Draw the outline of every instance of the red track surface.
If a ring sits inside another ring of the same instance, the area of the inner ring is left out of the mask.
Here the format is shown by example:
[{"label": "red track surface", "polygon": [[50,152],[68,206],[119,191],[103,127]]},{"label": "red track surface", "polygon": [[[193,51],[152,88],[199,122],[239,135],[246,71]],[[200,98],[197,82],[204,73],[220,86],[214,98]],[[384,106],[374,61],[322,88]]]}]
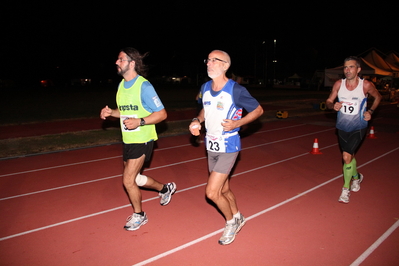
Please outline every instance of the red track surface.
[{"label": "red track surface", "polygon": [[[189,135],[162,138],[158,141],[151,165],[143,172],[163,182],[175,181],[178,189],[169,206],[160,206],[157,193],[143,190],[143,205],[150,222],[132,233],[122,229],[126,218],[133,212],[121,183],[122,162],[121,144],[0,161],[0,206],[2,217],[0,224],[0,265],[245,265],[352,265],[399,265],[399,193],[398,164],[399,152],[398,115],[391,115],[398,110],[391,107],[381,111],[373,122],[377,139],[366,139],[357,155],[358,167],[365,178],[360,191],[352,194],[350,204],[342,204],[337,202],[342,184],[342,168],[333,119],[321,116],[264,123],[261,128],[242,139],[244,148],[232,176],[231,184],[241,211],[247,218],[247,223],[231,245],[221,246],[216,243],[224,226],[224,220],[214,207],[207,202],[204,195],[207,172],[204,146],[194,147],[189,144]],[[321,155],[310,155],[314,138],[318,139]]]},{"label": "red track surface", "polygon": [[[93,130],[102,128],[119,126],[118,122],[108,120],[104,121],[98,118],[88,118],[86,119],[66,120],[58,121],[54,121],[42,123],[38,123],[15,125],[6,125],[0,126],[0,139],[37,136],[49,134],[55,134],[88,130]],[[195,109],[190,109],[183,112],[179,111],[174,111],[168,112],[168,120],[172,121],[190,119],[196,115]]]}]

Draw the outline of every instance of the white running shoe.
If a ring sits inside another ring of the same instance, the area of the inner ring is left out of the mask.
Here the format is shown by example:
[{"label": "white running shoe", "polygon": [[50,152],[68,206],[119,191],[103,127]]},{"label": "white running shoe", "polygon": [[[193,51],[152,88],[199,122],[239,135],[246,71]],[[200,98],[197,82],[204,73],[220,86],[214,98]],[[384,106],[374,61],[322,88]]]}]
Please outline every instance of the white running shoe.
[{"label": "white running shoe", "polygon": [[160,204],[163,206],[168,205],[172,197],[176,190],[176,184],[173,182],[171,183],[166,184],[168,191],[165,193],[159,193],[160,200]]},{"label": "white running shoe", "polygon": [[132,231],[139,229],[140,227],[148,222],[148,219],[145,212],[143,216],[142,215],[135,213],[132,214],[132,215],[127,218],[127,222],[125,226],[124,227],[125,230]]},{"label": "white running shoe", "polygon": [[232,224],[228,224],[226,223],[224,231],[221,237],[218,242],[221,245],[227,245],[233,242],[235,238],[237,231],[239,228],[239,220],[237,219],[234,220],[236,221]]},{"label": "white running shoe", "polygon": [[358,192],[360,189],[360,184],[363,180],[363,175],[359,173],[358,176],[359,174],[359,179],[353,179],[351,186],[351,191],[356,192]]},{"label": "white running shoe", "polygon": [[348,188],[342,188],[342,191],[338,201],[342,203],[349,203],[350,191]]}]

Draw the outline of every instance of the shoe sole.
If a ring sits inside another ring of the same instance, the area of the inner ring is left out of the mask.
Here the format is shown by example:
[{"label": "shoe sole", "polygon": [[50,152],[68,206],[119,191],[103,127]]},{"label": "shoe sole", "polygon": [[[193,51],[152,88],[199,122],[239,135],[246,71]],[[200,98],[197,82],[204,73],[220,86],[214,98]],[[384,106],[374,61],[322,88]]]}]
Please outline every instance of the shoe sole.
[{"label": "shoe sole", "polygon": [[231,241],[227,242],[222,242],[218,241],[219,244],[222,245],[226,245],[230,244],[234,241],[236,236],[240,231],[245,224],[246,224],[246,220],[244,218],[244,220],[237,229],[236,234],[235,232],[233,239],[232,237]]},{"label": "shoe sole", "polygon": [[[174,188],[171,193],[170,195],[172,196],[175,192],[177,188],[175,183],[172,184],[174,184]],[[171,197],[168,198],[170,199],[166,202],[160,205],[163,206],[164,206],[170,203],[171,199]]]},{"label": "shoe sole", "polygon": [[338,201],[341,203],[348,204],[349,202],[350,201],[346,201],[339,199]]},{"label": "shoe sole", "polygon": [[349,198],[350,194],[348,194],[348,200],[347,201],[342,199],[340,198],[342,197],[339,197],[338,202],[346,204],[350,203],[349,202]]},{"label": "shoe sole", "polygon": [[134,228],[129,227],[129,228],[124,227],[125,230],[129,231],[133,231],[138,230],[141,226],[146,224],[148,221],[148,219],[147,219],[143,221],[138,227]]},{"label": "shoe sole", "polygon": [[245,218],[244,220],[240,225],[237,230],[236,234],[238,234],[242,228],[246,223],[246,222]]},{"label": "shoe sole", "polygon": [[230,240],[232,241],[227,242],[223,242],[219,241],[218,243],[221,245],[228,245],[232,243],[235,239],[235,234],[234,237]]}]

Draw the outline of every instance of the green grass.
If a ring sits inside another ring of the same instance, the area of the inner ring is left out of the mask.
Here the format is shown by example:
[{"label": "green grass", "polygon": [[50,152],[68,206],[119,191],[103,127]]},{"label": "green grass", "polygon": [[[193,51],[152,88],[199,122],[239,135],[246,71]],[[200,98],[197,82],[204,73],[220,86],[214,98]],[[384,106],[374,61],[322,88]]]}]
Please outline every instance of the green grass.
[{"label": "green grass", "polygon": [[[115,108],[115,100],[116,86],[111,87],[87,87],[55,89],[46,89],[1,91],[2,105],[1,125],[25,124],[58,120],[98,117],[101,109],[106,105]],[[6,158],[23,156],[55,151],[81,148],[120,142],[121,136],[119,128],[111,130],[97,130],[31,137],[0,140],[0,158]],[[158,93],[167,110],[183,110],[189,108],[196,108],[195,97],[200,87],[196,86],[155,86]],[[262,103],[294,101],[299,100],[322,101],[327,98],[328,92],[289,90],[273,90],[262,88],[248,88],[252,95]],[[188,121],[162,123],[156,126],[160,137],[187,133]],[[266,113],[263,118],[275,119],[273,111]],[[310,104],[305,102],[304,108],[312,112]]]}]

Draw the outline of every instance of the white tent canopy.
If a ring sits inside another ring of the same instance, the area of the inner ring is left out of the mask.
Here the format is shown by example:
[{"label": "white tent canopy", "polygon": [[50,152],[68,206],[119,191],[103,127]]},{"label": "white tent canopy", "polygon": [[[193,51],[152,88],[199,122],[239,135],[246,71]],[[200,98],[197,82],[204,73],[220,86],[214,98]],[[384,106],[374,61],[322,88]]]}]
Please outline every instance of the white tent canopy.
[{"label": "white tent canopy", "polygon": [[398,72],[399,72],[399,68],[388,62],[381,57],[375,50],[371,50],[364,58],[366,61],[367,62],[375,66],[388,72],[393,72],[391,73]]},{"label": "white tent canopy", "polygon": [[[360,57],[361,61],[361,68],[360,75],[371,75],[385,77],[399,77],[399,58],[394,54],[389,54],[389,60],[387,61],[380,56],[373,48],[366,56]],[[336,80],[343,78],[343,66],[338,66],[338,67],[327,69],[325,69],[325,87],[332,87]]]},{"label": "white tent canopy", "polygon": [[[372,75],[387,76],[391,76],[393,75],[392,71],[388,70],[384,68],[381,68],[371,63],[363,58],[361,58],[364,64],[362,65],[362,69],[360,73],[360,74],[367,75]],[[364,66],[368,66],[368,68],[372,71],[364,71],[362,70],[366,67]],[[367,72],[369,73],[364,73]]]},{"label": "white tent canopy", "polygon": [[391,52],[385,57],[385,61],[391,65],[399,69],[399,58],[396,53],[392,52]]},{"label": "white tent canopy", "polygon": [[295,74],[287,78],[290,79],[301,79],[301,78],[297,73],[293,73]]}]

